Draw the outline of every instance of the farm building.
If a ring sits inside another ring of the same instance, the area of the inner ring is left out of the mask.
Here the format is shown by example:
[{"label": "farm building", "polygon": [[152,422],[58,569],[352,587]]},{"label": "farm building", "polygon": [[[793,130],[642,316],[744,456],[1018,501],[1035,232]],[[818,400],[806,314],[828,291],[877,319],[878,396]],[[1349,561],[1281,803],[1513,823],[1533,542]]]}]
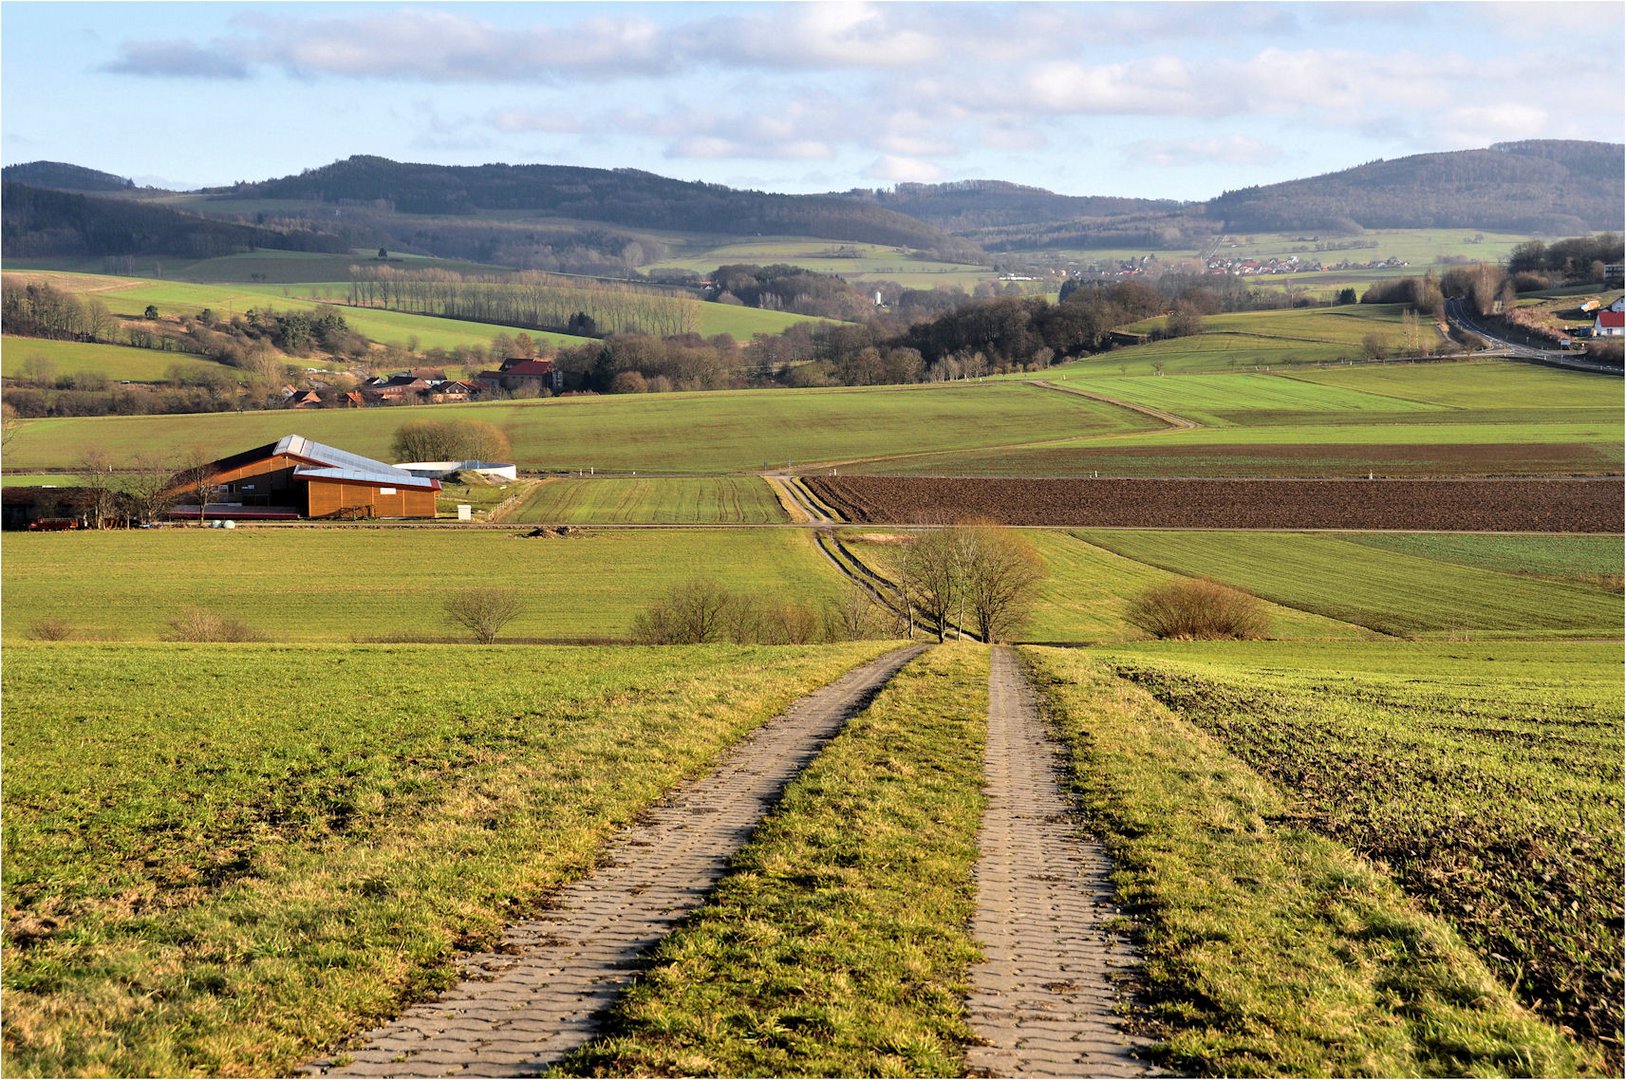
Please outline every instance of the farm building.
[{"label": "farm building", "polygon": [[1615,301],[1607,308],[1597,313],[1593,333],[1594,337],[1626,336],[1626,296]]},{"label": "farm building", "polygon": [[[433,518],[436,513],[436,494],[440,489],[439,480],[418,477],[388,464],[321,444],[297,435],[288,435],[276,442],[211,462],[201,470],[209,496],[206,507],[179,505],[172,512],[172,517],[268,519],[353,517],[362,518]],[[188,480],[181,491],[196,498],[198,481]]]}]

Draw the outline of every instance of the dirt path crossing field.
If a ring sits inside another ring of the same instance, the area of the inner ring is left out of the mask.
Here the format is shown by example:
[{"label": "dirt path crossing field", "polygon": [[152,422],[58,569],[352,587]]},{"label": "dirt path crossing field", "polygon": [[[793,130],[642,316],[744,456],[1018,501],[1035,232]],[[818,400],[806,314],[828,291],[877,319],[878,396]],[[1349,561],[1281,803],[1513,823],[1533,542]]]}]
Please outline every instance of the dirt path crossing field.
[{"label": "dirt path crossing field", "polygon": [[973,934],[987,958],[972,970],[968,1017],[971,1027],[988,1045],[970,1048],[967,1062],[977,1074],[1013,1077],[1068,1076],[1108,1077],[1146,1075],[1149,1067],[1133,1053],[1141,1042],[1125,1034],[1113,1009],[1117,999],[1110,977],[1133,962],[1130,944],[1104,926],[1113,913],[1108,861],[1098,847],[1076,838],[1076,819],[1057,780],[1056,748],[1046,734],[1026,682],[1010,649],[1000,648],[992,656],[986,766],[988,803],[982,825]]},{"label": "dirt path crossing field", "polygon": [[594,1035],[600,1014],[643,965],[651,948],[700,903],[783,788],[921,646],[886,654],[807,697],[745,739],[712,773],[671,795],[613,845],[598,871],[562,891],[548,916],[510,928],[496,950],[466,958],[464,981],[438,1000],[411,1007],[399,1019],[362,1037],[359,1048],[313,1063],[306,1071],[331,1076],[534,1076]]}]

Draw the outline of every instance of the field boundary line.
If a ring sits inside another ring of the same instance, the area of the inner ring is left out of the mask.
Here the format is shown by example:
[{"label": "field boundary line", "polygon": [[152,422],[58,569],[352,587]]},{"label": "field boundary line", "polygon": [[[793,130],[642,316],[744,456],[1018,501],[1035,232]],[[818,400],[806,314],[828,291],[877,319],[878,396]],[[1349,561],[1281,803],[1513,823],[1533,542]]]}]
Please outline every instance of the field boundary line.
[{"label": "field boundary line", "polygon": [[991,656],[985,774],[986,807],[979,836],[980,855],[975,871],[977,898],[971,931],[985,958],[971,969],[966,1020],[985,1045],[969,1048],[966,1060],[974,1074],[1001,1076],[1107,1077],[1147,1075],[1149,1066],[1136,1055],[1150,1041],[1128,1035],[1114,1011],[1120,999],[1114,982],[1139,964],[1131,943],[1110,924],[1117,916],[1109,859],[1099,844],[1085,840],[1059,775],[1059,747],[1046,730],[1026,678],[1009,647],[997,647]]},{"label": "field boundary line", "polygon": [[[1145,405],[1118,399],[1100,393],[1067,386],[1048,380],[1029,380],[1030,385],[1058,392],[1072,394],[1123,408],[1152,417],[1168,425],[1170,430],[1193,430],[1205,426],[1197,421]],[[1159,434],[1157,432],[1128,433],[1131,434]]]},{"label": "field boundary line", "polygon": [[805,697],[740,740],[706,775],[673,791],[602,852],[598,869],[560,891],[553,908],[540,918],[511,926],[494,949],[462,959],[463,981],[437,999],[408,1007],[396,1020],[357,1037],[352,1050],[337,1050],[305,1067],[306,1074],[391,1077],[536,1075],[598,1033],[604,1012],[648,962],[655,945],[703,902],[736,853],[788,784],[924,645],[915,645],[886,652]]}]

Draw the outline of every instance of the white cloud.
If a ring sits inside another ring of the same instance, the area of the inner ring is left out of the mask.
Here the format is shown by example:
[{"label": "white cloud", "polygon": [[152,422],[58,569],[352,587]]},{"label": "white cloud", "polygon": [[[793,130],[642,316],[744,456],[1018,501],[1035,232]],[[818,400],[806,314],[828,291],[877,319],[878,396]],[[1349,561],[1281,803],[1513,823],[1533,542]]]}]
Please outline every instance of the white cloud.
[{"label": "white cloud", "polygon": [[1219,137],[1140,141],[1122,148],[1125,162],[1150,165],[1160,168],[1195,167],[1218,164],[1237,165],[1263,165],[1275,163],[1284,157],[1282,150],[1250,136],[1232,134]]},{"label": "white cloud", "polygon": [[870,177],[891,182],[917,182],[926,183],[939,181],[946,175],[945,170],[935,164],[917,159],[894,155],[884,155],[870,165],[866,173]]},{"label": "white cloud", "polygon": [[555,110],[499,109],[486,114],[486,123],[496,131],[506,134],[520,134],[533,133],[562,135],[583,133],[587,129],[579,115],[574,115]]}]

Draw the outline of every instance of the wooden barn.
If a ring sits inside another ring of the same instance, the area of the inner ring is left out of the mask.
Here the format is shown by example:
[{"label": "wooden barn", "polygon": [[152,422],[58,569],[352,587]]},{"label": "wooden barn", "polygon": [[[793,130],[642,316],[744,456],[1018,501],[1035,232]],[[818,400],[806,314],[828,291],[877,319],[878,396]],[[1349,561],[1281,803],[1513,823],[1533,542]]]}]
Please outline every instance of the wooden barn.
[{"label": "wooden barn", "polygon": [[[435,518],[437,493],[440,489],[439,480],[422,478],[388,464],[321,444],[297,435],[288,435],[276,442],[221,459],[203,467],[209,502],[201,510],[197,502],[175,507],[170,516],[181,518],[285,519],[290,518]],[[197,498],[198,482],[189,478],[181,496]]]}]

